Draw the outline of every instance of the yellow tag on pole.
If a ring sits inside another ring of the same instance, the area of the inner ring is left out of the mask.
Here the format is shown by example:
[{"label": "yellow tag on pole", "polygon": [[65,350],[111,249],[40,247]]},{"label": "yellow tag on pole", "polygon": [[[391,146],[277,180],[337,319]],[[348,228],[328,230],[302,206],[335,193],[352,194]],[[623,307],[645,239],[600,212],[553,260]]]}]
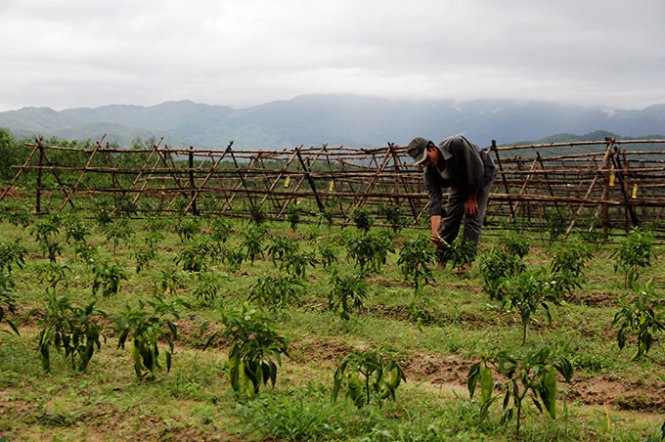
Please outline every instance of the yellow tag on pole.
[{"label": "yellow tag on pole", "polygon": [[614,186],[615,182],[615,176],[614,172],[611,172],[609,176],[609,186],[612,187]]},{"label": "yellow tag on pole", "polygon": [[287,176],[284,183],[284,187],[287,188],[288,188],[291,180],[291,177],[289,176]]},{"label": "yellow tag on pole", "polygon": [[631,194],[632,199],[636,199],[637,197],[638,189],[638,185],[636,184],[634,184],[632,190],[632,196]]}]

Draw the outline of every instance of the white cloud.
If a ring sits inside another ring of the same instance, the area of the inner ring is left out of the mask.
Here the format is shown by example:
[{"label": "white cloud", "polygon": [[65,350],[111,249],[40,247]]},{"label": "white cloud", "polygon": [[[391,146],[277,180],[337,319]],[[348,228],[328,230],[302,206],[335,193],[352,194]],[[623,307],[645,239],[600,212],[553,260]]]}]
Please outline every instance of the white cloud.
[{"label": "white cloud", "polygon": [[433,0],[323,0],[242,0],[140,1],[6,0],[0,7],[0,39],[11,44],[0,45],[0,111],[34,104],[58,108],[123,103],[147,105],[184,98],[211,104],[246,106],[308,93],[349,93],[401,98],[504,98],[560,100],[617,107],[639,107],[665,102],[665,88],[661,78],[665,68],[665,27],[665,4],[660,0],[635,0],[631,2],[522,0],[493,1]]}]

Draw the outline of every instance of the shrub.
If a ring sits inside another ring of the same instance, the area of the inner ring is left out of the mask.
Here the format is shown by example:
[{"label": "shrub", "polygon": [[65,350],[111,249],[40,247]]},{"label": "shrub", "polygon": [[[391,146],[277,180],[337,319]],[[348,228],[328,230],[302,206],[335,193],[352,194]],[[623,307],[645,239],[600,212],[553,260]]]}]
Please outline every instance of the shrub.
[{"label": "shrub", "polygon": [[267,219],[265,212],[261,206],[252,203],[250,207],[250,218],[253,223],[258,226],[263,224]]},{"label": "shrub", "polygon": [[395,251],[392,243],[392,239],[387,232],[379,232],[377,233],[371,233],[356,235],[349,240],[346,245],[348,254],[355,262],[355,267],[359,269],[360,273],[364,274],[372,272],[379,272],[387,260],[387,254]]},{"label": "shrub", "polygon": [[[116,329],[118,336],[118,348],[125,348],[126,341],[130,340],[132,347],[132,357],[135,373],[139,380],[147,379],[151,380],[155,379],[156,370],[162,367],[160,360],[160,350],[159,345],[160,341],[167,341],[168,349],[164,350],[167,372],[171,370],[172,356],[174,352],[174,342],[177,338],[177,328],[173,320],[179,319],[178,303],[190,307],[181,301],[167,303],[162,297],[156,297],[152,300],[144,301],[139,299],[137,307],[125,306],[125,310],[118,319]],[[146,311],[146,306],[150,307],[151,311]]]},{"label": "shrub", "polygon": [[61,223],[61,218],[56,215],[51,215],[46,221],[36,224],[33,228],[31,232],[44,255],[47,256],[50,261],[55,262],[56,258],[62,253],[62,248],[60,244],[54,241],[55,237],[59,234]]},{"label": "shrub", "polygon": [[287,211],[287,220],[289,223],[291,230],[295,232],[299,223],[301,222],[301,211],[298,207],[290,206]]},{"label": "shrub", "polygon": [[180,252],[179,251],[174,259],[176,264],[181,266],[183,270],[191,272],[198,272],[205,271],[208,267],[208,260],[210,249],[210,243],[206,240],[198,240],[186,245]]},{"label": "shrub", "polygon": [[198,284],[193,293],[198,302],[202,305],[209,306],[214,305],[218,300],[225,280],[217,273],[206,272],[204,273],[200,273],[198,279]]},{"label": "shrub", "polygon": [[334,402],[342,389],[346,389],[346,396],[350,398],[357,407],[361,408],[370,403],[373,396],[380,403],[386,399],[396,400],[396,390],[400,385],[402,381],[406,381],[406,377],[402,368],[399,363],[395,354],[386,350],[371,349],[361,352],[352,352],[345,356],[334,373],[334,382],[332,396]]},{"label": "shrub", "polygon": [[279,268],[283,268],[283,261],[286,256],[291,255],[297,252],[299,248],[299,243],[295,239],[282,236],[276,236],[266,250],[267,253],[271,258],[273,265]]},{"label": "shrub", "polygon": [[260,305],[271,310],[279,309],[297,300],[300,296],[304,288],[301,282],[297,279],[289,277],[283,277],[261,276],[250,289],[248,297],[249,301],[256,302]]},{"label": "shrub", "polygon": [[637,351],[633,358],[635,360],[648,353],[655,340],[655,334],[665,331],[665,318],[661,312],[661,306],[662,296],[658,296],[653,289],[653,280],[649,280],[643,290],[633,297],[623,296],[621,300],[621,308],[615,315],[613,321],[613,325],[618,326],[617,342],[621,351],[629,341],[631,336],[635,336],[637,343]]},{"label": "shrub", "polygon": [[268,318],[256,310],[250,308],[248,304],[244,304],[239,312],[224,312],[222,319],[225,327],[222,337],[230,342],[227,371],[233,391],[239,396],[253,396],[259,394],[260,387],[270,382],[274,388],[282,354],[288,356],[288,340],[277,333]]},{"label": "shrub", "polygon": [[136,274],[140,273],[147,265],[157,257],[157,252],[153,246],[147,246],[135,249],[133,254],[136,262]]},{"label": "shrub", "polygon": [[543,309],[547,317],[548,323],[551,323],[551,316],[548,302],[559,303],[555,293],[550,289],[550,285],[543,271],[535,272],[523,272],[503,280],[501,285],[501,289],[504,294],[503,302],[505,308],[517,310],[520,316],[522,327],[522,344],[526,344],[526,333],[528,324],[533,321],[533,317],[539,308]]},{"label": "shrub", "polygon": [[581,280],[587,263],[592,256],[590,251],[583,244],[577,243],[569,243],[566,247],[562,248],[555,253],[550,265],[552,287],[557,296],[561,296],[565,294],[572,295],[575,289],[581,288]]},{"label": "shrub", "polygon": [[18,336],[19,334],[18,328],[10,318],[6,317],[8,313],[12,314],[15,313],[16,307],[15,301],[13,295],[13,284],[10,279],[9,275],[0,274],[0,324],[4,321]]},{"label": "shrub", "polygon": [[499,240],[503,250],[510,255],[515,255],[521,258],[527,256],[530,250],[530,244],[528,238],[524,235],[516,231],[510,230],[502,235]]},{"label": "shrub", "polygon": [[96,295],[101,289],[102,297],[108,297],[119,293],[121,281],[128,279],[126,272],[118,263],[110,264],[107,262],[102,261],[97,263],[93,266],[93,274],[94,276],[92,290],[93,295]]},{"label": "shrub", "polygon": [[422,283],[426,284],[433,279],[433,274],[429,266],[437,261],[435,251],[431,248],[428,238],[420,238],[413,241],[407,241],[401,249],[397,263],[405,280],[409,282],[413,285],[416,295],[419,288]]},{"label": "shrub", "polygon": [[70,214],[65,217],[63,222],[64,226],[65,234],[65,239],[68,244],[72,240],[76,243],[85,243],[87,237],[90,233],[90,227],[74,214]]},{"label": "shrub", "polygon": [[632,288],[638,280],[640,269],[650,266],[653,255],[653,238],[650,232],[645,231],[635,227],[623,239],[618,250],[613,253],[612,257],[615,261],[614,270],[616,274],[620,272],[624,274],[624,287],[628,288]]},{"label": "shrub", "polygon": [[318,250],[320,257],[320,261],[324,269],[326,269],[337,263],[338,259],[336,254],[335,249],[331,244],[319,244]]},{"label": "shrub", "polygon": [[245,256],[253,263],[256,257],[263,254],[263,242],[266,235],[266,230],[258,224],[251,224],[245,231],[243,238],[243,247],[245,250]]},{"label": "shrub", "polygon": [[192,239],[194,235],[198,233],[200,229],[200,219],[195,217],[180,217],[178,221],[175,226],[175,230],[180,239],[183,243]]},{"label": "shrub", "polygon": [[504,279],[515,275],[525,271],[526,267],[522,260],[517,256],[509,254],[503,250],[497,249],[493,249],[479,257],[480,270],[483,280],[483,289],[489,296],[491,300],[502,302],[505,296],[502,284]]},{"label": "shrub", "polygon": [[20,240],[16,239],[13,243],[9,242],[0,242],[0,274],[4,274],[5,270],[10,276],[14,267],[22,268],[25,263],[25,256],[27,253],[27,249],[22,245]]},{"label": "shrub", "polygon": [[384,204],[379,207],[379,214],[383,217],[387,224],[391,225],[391,227],[395,233],[399,232],[406,224],[407,218],[401,206],[397,204],[392,205]]},{"label": "shrub", "polygon": [[372,225],[372,220],[368,210],[364,207],[356,207],[351,216],[351,220],[355,223],[356,228],[364,232],[368,232]]},{"label": "shrub", "polygon": [[[544,348],[530,352],[523,356],[516,356],[505,350],[486,360],[472,365],[469,372],[467,384],[471,398],[480,386],[481,400],[481,406],[485,413],[496,397],[492,396],[496,387],[504,394],[502,422],[506,423],[515,418],[517,439],[519,437],[524,399],[529,395],[539,412],[546,410],[552,418],[556,420],[557,379],[556,372],[560,373],[568,383],[571,379],[573,374],[572,366],[566,357],[556,355],[548,348]],[[494,382],[492,368],[503,377],[502,381]]]},{"label": "shrub", "polygon": [[59,264],[55,262],[49,261],[50,262],[39,264],[36,268],[36,272],[39,278],[40,282],[48,282],[49,286],[54,293],[58,284],[62,283],[67,286],[66,274],[70,271],[69,267],[63,264]]},{"label": "shrub", "polygon": [[216,242],[221,243],[226,243],[232,232],[232,229],[229,221],[224,218],[220,217],[215,217],[210,221],[211,239]]},{"label": "shrub", "polygon": [[362,310],[366,299],[368,290],[367,285],[362,275],[346,276],[340,276],[337,272],[333,272],[331,279],[332,290],[328,291],[328,299],[329,309],[337,312],[342,319],[346,320],[350,319],[350,313],[354,310]]},{"label": "shrub", "polygon": [[65,356],[71,358],[72,369],[76,369],[80,371],[85,371],[96,350],[101,349],[102,327],[98,319],[108,316],[103,312],[95,309],[95,302],[93,301],[83,308],[72,306],[67,298],[52,292],[48,294],[47,305],[43,318],[40,322],[41,330],[38,336],[38,347],[43,367],[46,372],[50,371],[51,366],[50,362],[51,348],[53,347]]}]

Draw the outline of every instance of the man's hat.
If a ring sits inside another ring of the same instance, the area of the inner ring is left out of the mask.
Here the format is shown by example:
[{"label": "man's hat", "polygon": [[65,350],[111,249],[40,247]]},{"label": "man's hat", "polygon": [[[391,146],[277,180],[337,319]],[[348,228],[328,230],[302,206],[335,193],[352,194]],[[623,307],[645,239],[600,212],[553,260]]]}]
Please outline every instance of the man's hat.
[{"label": "man's hat", "polygon": [[414,160],[414,164],[420,166],[427,158],[427,147],[430,142],[430,140],[420,137],[416,137],[409,143],[407,152]]}]

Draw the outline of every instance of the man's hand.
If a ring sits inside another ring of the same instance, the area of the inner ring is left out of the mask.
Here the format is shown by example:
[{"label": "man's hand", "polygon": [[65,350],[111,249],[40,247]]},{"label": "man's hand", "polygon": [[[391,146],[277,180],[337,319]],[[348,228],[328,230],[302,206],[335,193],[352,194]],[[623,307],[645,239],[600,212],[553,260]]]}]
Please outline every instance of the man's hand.
[{"label": "man's hand", "polygon": [[477,199],[474,194],[468,198],[464,205],[464,211],[466,216],[474,216],[474,217],[478,215],[478,204]]},{"label": "man's hand", "polygon": [[432,235],[430,239],[438,248],[443,249],[447,248],[450,246],[449,245],[444,239],[437,235]]}]

